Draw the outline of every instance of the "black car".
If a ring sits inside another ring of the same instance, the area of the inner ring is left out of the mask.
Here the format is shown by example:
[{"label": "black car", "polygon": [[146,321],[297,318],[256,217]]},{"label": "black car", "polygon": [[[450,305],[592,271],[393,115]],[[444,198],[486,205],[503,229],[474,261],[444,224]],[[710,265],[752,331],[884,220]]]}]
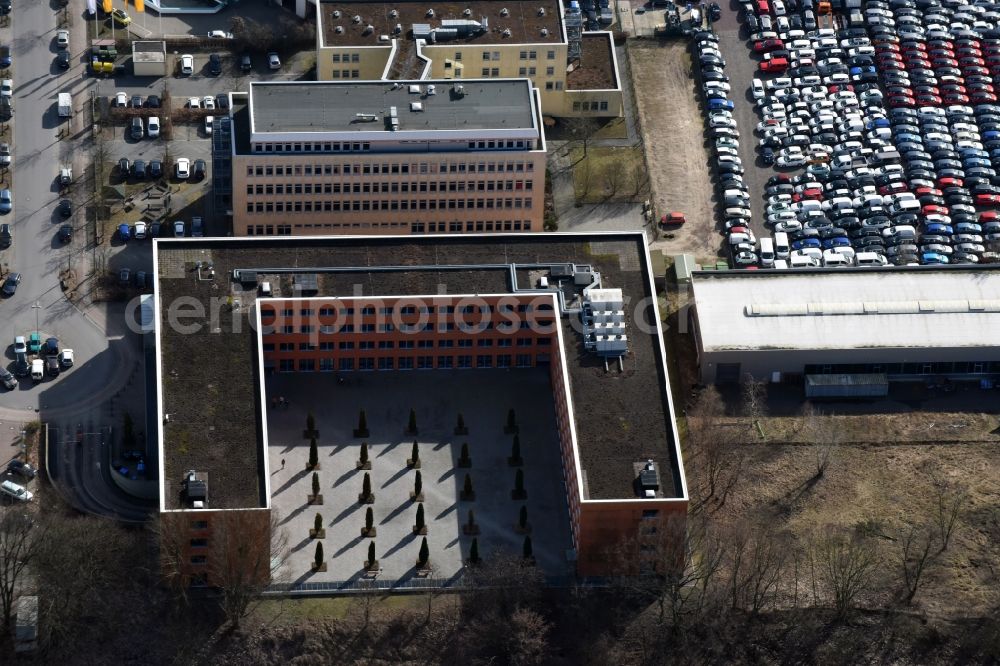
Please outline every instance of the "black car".
[{"label": "black car", "polygon": [[71,216],[73,211],[72,203],[69,199],[64,199],[59,202],[58,209],[59,213],[62,218],[67,218]]},{"label": "black car", "polygon": [[65,243],[69,242],[72,238],[73,228],[71,225],[66,224],[61,226],[58,233],[58,237],[61,242]]},{"label": "black car", "polygon": [[718,4],[713,2],[709,6],[709,16],[712,21],[718,21],[721,17],[721,9]]},{"label": "black car", "polygon": [[162,165],[161,161],[157,160],[152,160],[149,164],[147,172],[149,178],[154,179],[160,178],[162,175]]},{"label": "black car", "polygon": [[7,389],[12,390],[17,387],[17,381],[13,374],[4,367],[0,367],[0,381]]},{"label": "black car", "polygon": [[132,166],[132,175],[137,179],[143,179],[146,177],[146,173],[145,162],[142,160],[136,160]]},{"label": "black car", "polygon": [[69,51],[59,51],[56,58],[56,62],[59,68],[64,69],[69,69],[71,62],[71,57]]},{"label": "black car", "polygon": [[764,165],[773,165],[775,159],[774,154],[774,150],[769,147],[762,147],[760,151],[761,159]]},{"label": "black car", "polygon": [[208,66],[210,74],[217,76],[222,73],[222,68],[221,59],[219,55],[214,53],[210,55],[209,60]]},{"label": "black car", "polygon": [[30,365],[26,352],[18,352],[15,357],[14,374],[18,377],[22,377],[27,376],[30,370]]},{"label": "black car", "polygon": [[195,160],[192,166],[192,176],[195,180],[199,180],[203,179],[206,175],[207,171],[207,166],[205,160],[199,159]]},{"label": "black car", "polygon": [[160,108],[161,104],[160,98],[156,95],[149,95],[146,100],[146,108]]},{"label": "black car", "polygon": [[119,159],[118,164],[118,168],[119,174],[122,179],[127,178],[130,172],[131,163],[128,158],[124,157]]},{"label": "black car", "polygon": [[131,106],[134,108],[141,108],[143,105],[143,99],[141,95],[133,95],[131,98]]},{"label": "black car", "polygon": [[12,243],[12,235],[11,228],[9,224],[2,224],[0,227],[0,248],[5,248],[9,247]]},{"label": "black car", "polygon": [[7,469],[8,473],[19,475],[27,479],[34,479],[37,473],[34,467],[23,461],[15,459],[9,462]]},{"label": "black car", "polygon": [[16,290],[22,279],[20,273],[10,273],[7,277],[3,284],[2,291],[5,296],[13,296],[16,292]]},{"label": "black car", "polygon": [[252,70],[252,62],[250,54],[248,52],[244,52],[241,56],[240,63],[240,69],[245,72]]},{"label": "black car", "polygon": [[10,13],[12,9],[12,0],[0,0],[0,15],[6,15]]}]

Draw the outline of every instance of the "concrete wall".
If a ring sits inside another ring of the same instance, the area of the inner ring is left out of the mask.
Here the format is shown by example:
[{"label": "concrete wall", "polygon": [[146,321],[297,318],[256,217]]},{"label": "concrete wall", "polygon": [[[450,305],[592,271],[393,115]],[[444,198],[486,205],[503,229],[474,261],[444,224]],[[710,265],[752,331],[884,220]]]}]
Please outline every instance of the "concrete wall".
[{"label": "concrete wall", "polygon": [[[292,155],[258,154],[233,156],[233,230],[236,235],[276,235],[450,233],[542,231],[544,215],[545,154],[544,150],[447,153],[387,154],[357,153]],[[329,164],[333,171],[319,175],[273,175],[277,166],[285,173],[304,173]],[[381,173],[383,167],[406,165],[406,173]],[[460,171],[450,170],[453,163]],[[258,165],[264,170],[257,176]]]}]

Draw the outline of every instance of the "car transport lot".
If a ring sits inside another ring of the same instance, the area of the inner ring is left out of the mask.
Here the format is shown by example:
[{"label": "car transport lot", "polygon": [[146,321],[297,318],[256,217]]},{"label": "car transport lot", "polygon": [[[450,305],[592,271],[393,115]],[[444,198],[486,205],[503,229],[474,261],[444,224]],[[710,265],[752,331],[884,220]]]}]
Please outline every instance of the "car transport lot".
[{"label": "car transport lot", "polygon": [[[743,141],[732,158],[723,149],[717,162],[740,158],[751,197],[752,231],[763,238],[761,223],[788,236],[787,255],[782,240],[777,257],[804,266],[975,263],[995,260],[1000,233],[1000,181],[993,165],[1000,157],[1000,112],[992,80],[1000,74],[1000,7],[992,3],[971,4],[930,0],[872,0],[852,15],[826,14],[810,0],[744,2],[738,10],[750,38],[739,53],[740,34],[733,24],[736,11],[726,10],[717,25],[719,57],[724,61],[731,91],[732,110],[717,105],[716,116],[730,113]],[[749,159],[749,137],[756,137],[756,155]],[[748,118],[749,100],[755,102],[757,113]],[[741,218],[729,217],[729,227]]]}]

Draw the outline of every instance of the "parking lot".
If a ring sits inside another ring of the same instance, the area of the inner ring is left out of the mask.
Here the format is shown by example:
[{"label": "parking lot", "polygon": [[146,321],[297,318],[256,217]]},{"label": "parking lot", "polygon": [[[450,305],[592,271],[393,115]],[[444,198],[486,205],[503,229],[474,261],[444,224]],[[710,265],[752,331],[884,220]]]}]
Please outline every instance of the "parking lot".
[{"label": "parking lot", "polygon": [[944,8],[935,0],[874,0],[848,14],[831,13],[829,5],[805,0],[756,0],[723,10],[713,35],[696,35],[694,50],[722,181],[717,192],[733,260],[739,266],[780,267],[973,263],[994,262],[1000,237],[1000,183],[993,165],[1000,156],[1000,112],[992,80],[1000,74],[1000,9],[995,4],[946,2]]}]

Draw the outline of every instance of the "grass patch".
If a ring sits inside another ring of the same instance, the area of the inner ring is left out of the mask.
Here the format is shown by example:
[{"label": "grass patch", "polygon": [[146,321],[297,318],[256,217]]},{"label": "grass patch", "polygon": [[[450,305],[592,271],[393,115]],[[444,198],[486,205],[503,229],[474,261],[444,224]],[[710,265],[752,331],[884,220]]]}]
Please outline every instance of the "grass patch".
[{"label": "grass patch", "polygon": [[[254,613],[255,618],[264,622],[278,621],[299,622],[306,620],[319,620],[342,619],[354,613],[361,613],[360,605],[363,599],[355,596],[341,596],[339,597],[322,597],[266,599],[259,605]],[[391,595],[378,599],[372,612],[391,611],[402,609],[423,609],[426,605],[426,600],[423,595]]]},{"label": "grass patch", "polygon": [[633,201],[643,197],[648,190],[648,181],[643,153],[639,147],[588,147],[585,155],[583,146],[576,146],[571,154],[574,176],[574,190],[577,203],[602,203],[612,201]]},{"label": "grass patch", "polygon": [[594,131],[590,138],[593,139],[628,139],[627,125],[624,117],[610,119],[600,127]]}]

